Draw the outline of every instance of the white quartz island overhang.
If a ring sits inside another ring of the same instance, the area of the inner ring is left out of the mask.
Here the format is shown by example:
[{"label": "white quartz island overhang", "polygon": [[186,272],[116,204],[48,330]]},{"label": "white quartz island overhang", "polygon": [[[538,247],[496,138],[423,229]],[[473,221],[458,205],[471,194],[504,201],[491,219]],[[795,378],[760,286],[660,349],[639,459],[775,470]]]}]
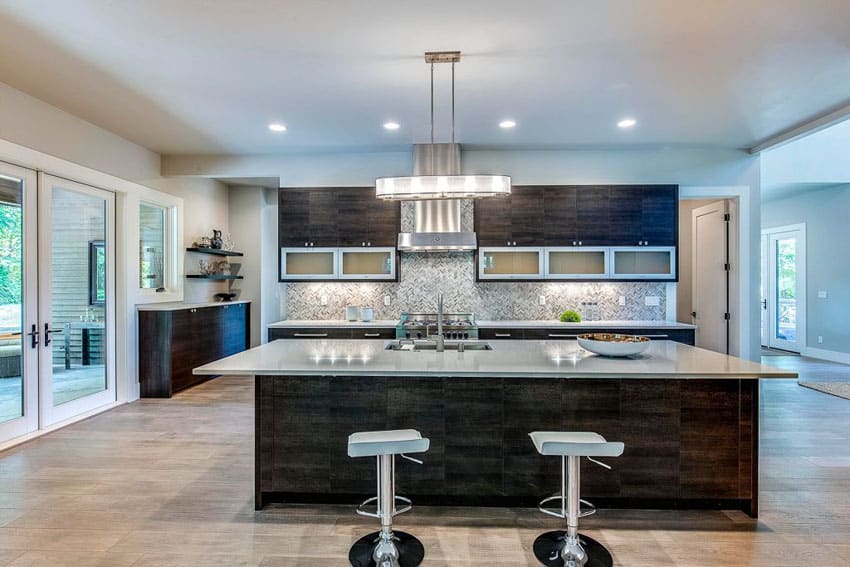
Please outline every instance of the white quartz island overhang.
[{"label": "white quartz island overhang", "polygon": [[607,358],[594,355],[580,348],[575,341],[520,341],[504,340],[490,343],[493,350],[444,351],[395,351],[385,349],[386,345],[396,341],[373,340],[278,340],[194,369],[195,374],[227,375],[354,376],[395,376],[556,378],[696,378],[727,379],[756,378],[796,378],[796,373],[766,366],[750,361],[670,341],[652,341],[647,352],[634,358]]},{"label": "white quartz island overhang", "polygon": [[491,350],[406,352],[385,349],[393,340],[279,340],[194,369],[196,373],[250,376],[255,389],[255,505],[258,510],[268,503],[357,503],[374,491],[374,463],[346,457],[346,437],[356,431],[414,428],[432,440],[423,467],[400,465],[397,473],[398,489],[419,504],[489,506],[533,506],[559,486],[559,462],[538,455],[527,435],[533,431],[592,431],[626,445],[611,471],[582,463],[582,492],[599,507],[662,509],[738,509],[756,517],[758,508],[758,418],[760,379],[796,378],[795,373],[669,341],[653,341],[644,354],[632,359],[610,359],[589,354],[572,341],[493,341]]}]

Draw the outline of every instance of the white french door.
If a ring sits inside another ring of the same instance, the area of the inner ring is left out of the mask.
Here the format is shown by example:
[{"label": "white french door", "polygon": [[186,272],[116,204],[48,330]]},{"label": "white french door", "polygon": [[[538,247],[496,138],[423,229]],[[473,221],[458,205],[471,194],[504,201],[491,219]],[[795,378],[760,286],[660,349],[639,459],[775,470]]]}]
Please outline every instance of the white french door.
[{"label": "white french door", "polygon": [[37,272],[37,221],[37,177],[34,171],[0,162],[0,443],[38,429],[38,353]]},{"label": "white french door", "polygon": [[774,348],[800,353],[806,348],[806,263],[805,224],[766,229],[762,231],[762,344]]},{"label": "white french door", "polygon": [[52,425],[111,403],[115,401],[115,283],[115,196],[111,192],[40,173],[39,182],[38,254],[39,259],[38,294],[39,330],[41,334],[39,362],[39,421],[41,427]]}]

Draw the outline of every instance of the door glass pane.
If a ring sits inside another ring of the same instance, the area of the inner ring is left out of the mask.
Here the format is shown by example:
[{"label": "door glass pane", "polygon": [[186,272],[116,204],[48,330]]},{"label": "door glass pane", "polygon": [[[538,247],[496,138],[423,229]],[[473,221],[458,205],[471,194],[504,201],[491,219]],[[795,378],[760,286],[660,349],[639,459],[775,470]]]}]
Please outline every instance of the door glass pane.
[{"label": "door glass pane", "polygon": [[392,253],[388,251],[378,252],[359,252],[343,251],[343,275],[390,275],[392,266]]},{"label": "door glass pane", "polygon": [[106,285],[106,203],[103,198],[55,187],[52,191],[51,213],[52,217],[51,236],[52,256],[51,260],[52,308],[51,334],[53,363],[53,404],[57,405],[105,390],[107,386],[105,359],[106,342],[105,313],[107,297],[111,292]]},{"label": "door glass pane", "polygon": [[614,251],[614,273],[620,275],[669,275],[672,271],[672,253],[665,251]]},{"label": "door glass pane", "polygon": [[605,252],[601,251],[549,251],[549,275],[604,275],[606,271],[606,263]]},{"label": "door glass pane", "polygon": [[140,281],[139,286],[143,289],[158,289],[164,287],[166,220],[166,208],[141,202],[139,217],[139,233]]},{"label": "door glass pane", "polygon": [[0,176],[0,423],[21,417],[23,413],[23,363],[22,356],[23,300],[23,222],[22,199],[23,181]]},{"label": "door glass pane", "polygon": [[776,338],[793,342],[796,341],[797,278],[796,267],[796,238],[781,238],[776,240],[776,304]]},{"label": "door glass pane", "polygon": [[285,258],[285,267],[286,271],[285,275],[294,276],[326,275],[331,276],[335,274],[335,268],[334,264],[335,257],[333,252],[287,252]]},{"label": "door glass pane", "polygon": [[526,251],[508,252],[488,251],[483,253],[482,261],[485,275],[535,275],[540,273],[540,251]]}]

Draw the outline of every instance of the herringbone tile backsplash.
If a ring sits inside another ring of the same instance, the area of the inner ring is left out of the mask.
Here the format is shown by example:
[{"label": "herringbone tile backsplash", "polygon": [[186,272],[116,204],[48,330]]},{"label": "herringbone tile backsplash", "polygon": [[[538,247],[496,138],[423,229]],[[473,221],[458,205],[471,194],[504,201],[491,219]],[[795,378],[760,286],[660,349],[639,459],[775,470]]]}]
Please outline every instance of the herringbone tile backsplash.
[{"label": "herringbone tile backsplash", "polygon": [[[337,282],[281,284],[281,317],[293,319],[343,319],[345,305],[373,306],[376,319],[398,319],[400,312],[434,312],[437,292],[444,292],[446,312],[472,312],[481,320],[518,319],[541,320],[556,318],[564,309],[579,309],[582,302],[597,302],[600,320],[664,320],[666,315],[666,285],[662,283],[636,283],[504,282],[475,282],[474,254],[460,253],[400,254],[400,282]],[[646,296],[659,296],[659,306],[645,306]],[[546,296],[546,305],[538,305],[540,295]],[[390,306],[384,306],[384,295],[391,297]],[[327,296],[328,305],[320,305],[322,295]],[[619,306],[619,296],[625,297],[625,306]]]}]

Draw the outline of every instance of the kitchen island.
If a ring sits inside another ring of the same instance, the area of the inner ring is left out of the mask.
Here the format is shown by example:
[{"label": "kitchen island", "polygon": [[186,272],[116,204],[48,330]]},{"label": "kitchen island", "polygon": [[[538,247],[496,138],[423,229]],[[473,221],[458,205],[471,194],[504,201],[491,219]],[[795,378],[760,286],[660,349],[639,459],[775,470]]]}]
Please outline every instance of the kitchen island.
[{"label": "kitchen island", "polygon": [[646,353],[631,359],[608,359],[589,354],[572,341],[493,341],[490,350],[404,352],[385,349],[393,340],[279,340],[194,369],[196,373],[256,376],[255,504],[258,509],[271,502],[356,502],[374,493],[374,463],[367,459],[349,459],[345,451],[350,432],[414,427],[432,440],[423,466],[401,463],[397,470],[398,490],[421,504],[530,506],[559,488],[559,460],[538,456],[527,434],[535,430],[593,431],[626,444],[623,456],[611,462],[613,472],[584,461],[583,494],[600,506],[647,508],[709,508],[740,509],[755,517],[758,505],[758,402],[759,378],[796,378],[795,373],[669,341],[653,341]]}]

